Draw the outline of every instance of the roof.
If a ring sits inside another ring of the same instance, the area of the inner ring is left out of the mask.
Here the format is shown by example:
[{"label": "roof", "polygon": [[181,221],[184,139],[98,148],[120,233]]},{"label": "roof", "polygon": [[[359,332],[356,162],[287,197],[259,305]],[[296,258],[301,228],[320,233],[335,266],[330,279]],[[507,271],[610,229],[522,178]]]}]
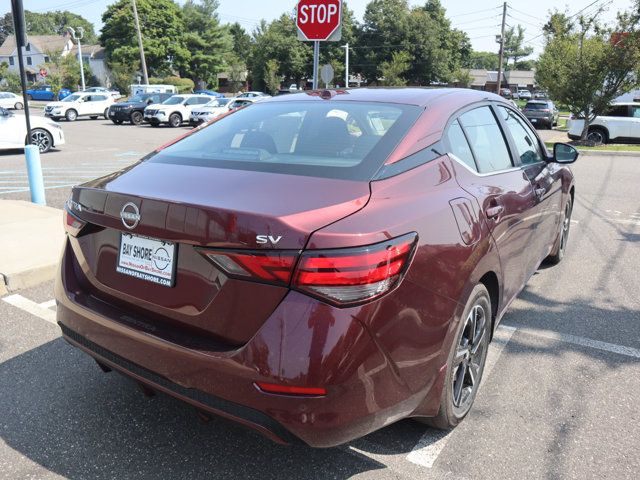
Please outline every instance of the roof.
[{"label": "roof", "polygon": [[[45,53],[49,51],[56,52],[62,52],[69,40],[69,37],[58,35],[43,35],[39,36],[31,35],[28,38],[29,43],[41,53]],[[0,47],[0,56],[11,56],[16,49],[15,35],[8,36]]]},{"label": "roof", "polygon": [[[83,57],[88,55],[93,59],[105,59],[105,47],[98,45],[81,45]],[[77,55],[78,49],[77,44],[74,44],[70,51],[71,55]]]},{"label": "roof", "polygon": [[[328,90],[333,94],[331,100],[338,101],[381,102],[421,106],[425,106],[439,98],[448,95],[464,96],[465,100],[469,103],[486,99],[501,99],[503,98],[490,92],[457,88],[393,88],[369,88]],[[325,90],[316,90],[279,96],[263,100],[264,102],[281,101],[325,101],[319,95]]]}]

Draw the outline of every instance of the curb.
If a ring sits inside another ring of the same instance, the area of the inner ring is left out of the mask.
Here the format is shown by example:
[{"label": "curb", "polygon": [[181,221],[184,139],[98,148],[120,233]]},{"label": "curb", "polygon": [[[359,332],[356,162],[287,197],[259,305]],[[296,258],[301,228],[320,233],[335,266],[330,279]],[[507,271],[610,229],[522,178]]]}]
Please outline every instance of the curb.
[{"label": "curb", "polygon": [[577,149],[581,156],[610,156],[633,157],[640,157],[640,151],[618,151],[596,150],[585,150]]},{"label": "curb", "polygon": [[49,265],[45,265],[27,270],[8,276],[0,273],[0,296],[10,293],[14,293],[22,289],[29,288],[54,279],[57,268],[57,262]]}]

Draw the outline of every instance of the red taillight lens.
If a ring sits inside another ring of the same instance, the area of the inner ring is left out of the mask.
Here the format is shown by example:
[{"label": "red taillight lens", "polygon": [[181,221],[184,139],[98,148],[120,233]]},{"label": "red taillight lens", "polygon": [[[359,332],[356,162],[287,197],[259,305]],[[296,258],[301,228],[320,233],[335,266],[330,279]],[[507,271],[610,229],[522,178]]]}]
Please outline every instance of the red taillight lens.
[{"label": "red taillight lens", "polygon": [[65,231],[70,235],[76,237],[87,223],[78,218],[72,214],[65,208],[64,211],[64,217],[63,219]]},{"label": "red taillight lens", "polygon": [[218,266],[232,277],[243,277],[275,284],[288,285],[290,281],[294,265],[297,258],[297,252],[285,251],[280,252],[276,251],[264,252],[228,252],[208,251],[204,250],[203,253]]},{"label": "red taillight lens", "polygon": [[200,252],[231,277],[292,287],[340,307],[355,305],[380,297],[394,288],[405,274],[414,252],[417,239],[417,233],[411,233],[380,243],[362,247],[325,250],[308,250],[301,253],[297,251],[222,251],[201,249]]},{"label": "red taillight lens", "polygon": [[414,232],[379,244],[356,248],[303,252],[296,271],[293,282],[294,288],[305,291],[340,306],[356,304],[379,297],[394,288],[405,273],[413,253],[417,237]]},{"label": "red taillight lens", "polygon": [[327,389],[320,387],[302,387],[281,385],[258,382],[254,384],[262,391],[268,393],[291,395],[321,396],[327,395]]}]

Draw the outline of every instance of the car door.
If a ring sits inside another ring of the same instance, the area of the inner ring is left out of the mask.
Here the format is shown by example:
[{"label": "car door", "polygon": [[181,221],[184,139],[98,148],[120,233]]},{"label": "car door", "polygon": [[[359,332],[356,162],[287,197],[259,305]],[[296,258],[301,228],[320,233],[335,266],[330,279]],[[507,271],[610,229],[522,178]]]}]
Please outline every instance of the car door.
[{"label": "car door", "polygon": [[92,108],[95,114],[99,115],[103,115],[105,110],[113,103],[112,98],[108,93],[101,93],[103,94],[92,95],[94,101]]},{"label": "car door", "polygon": [[79,98],[74,107],[78,111],[78,115],[82,116],[83,115],[87,115],[91,114],[92,110],[92,95],[84,95]]},{"label": "car door", "polygon": [[517,164],[521,167],[532,186],[534,194],[535,204],[531,210],[530,219],[532,223],[533,233],[532,241],[528,249],[530,256],[527,269],[532,272],[537,269],[540,263],[548,254],[557,234],[560,218],[562,195],[561,166],[556,163],[547,161],[546,149],[535,133],[527,124],[520,114],[507,106],[499,105],[496,110],[505,130]]},{"label": "car door", "polygon": [[460,186],[478,201],[481,214],[486,222],[497,247],[501,263],[503,282],[503,297],[506,303],[510,302],[521,289],[530,276],[529,265],[529,247],[531,240],[534,221],[531,217],[531,212],[536,204],[532,184],[522,170],[514,162],[505,136],[492,108],[487,104],[464,112],[449,126],[444,138],[450,156],[455,160],[456,177]]},{"label": "car door", "polygon": [[636,140],[640,139],[640,105],[630,105],[630,115],[631,115],[629,123],[629,129],[627,137]]},{"label": "car door", "polygon": [[609,139],[614,139],[628,137],[630,133],[630,114],[628,105],[612,105],[604,115],[597,117],[597,121],[593,123],[604,126],[608,132]]},{"label": "car door", "polygon": [[16,133],[13,127],[12,117],[10,113],[6,108],[0,107],[0,148],[6,149],[7,148],[11,148],[14,146]]}]

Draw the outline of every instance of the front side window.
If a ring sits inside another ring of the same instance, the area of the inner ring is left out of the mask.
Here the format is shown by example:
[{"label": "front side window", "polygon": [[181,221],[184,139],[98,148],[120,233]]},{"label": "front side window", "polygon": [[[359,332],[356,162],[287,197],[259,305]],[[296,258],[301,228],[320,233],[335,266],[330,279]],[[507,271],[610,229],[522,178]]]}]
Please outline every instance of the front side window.
[{"label": "front side window", "polygon": [[498,111],[505,123],[514,141],[520,161],[524,165],[532,164],[543,161],[543,157],[539,147],[537,139],[535,135],[513,111],[505,107],[499,106]]},{"label": "front side window", "polygon": [[489,106],[485,106],[474,109],[463,114],[459,117],[459,121],[465,132],[472,150],[480,173],[487,173],[512,168],[513,166],[510,155],[501,130]]},{"label": "front side window", "polygon": [[163,150],[148,161],[155,162],[214,167],[354,180],[370,180],[422,111],[419,107],[393,104],[330,101],[261,102],[246,109],[239,110],[202,130]]},{"label": "front side window", "polygon": [[163,104],[168,105],[174,105],[181,104],[185,99],[184,97],[180,96],[173,96],[163,102]]}]

